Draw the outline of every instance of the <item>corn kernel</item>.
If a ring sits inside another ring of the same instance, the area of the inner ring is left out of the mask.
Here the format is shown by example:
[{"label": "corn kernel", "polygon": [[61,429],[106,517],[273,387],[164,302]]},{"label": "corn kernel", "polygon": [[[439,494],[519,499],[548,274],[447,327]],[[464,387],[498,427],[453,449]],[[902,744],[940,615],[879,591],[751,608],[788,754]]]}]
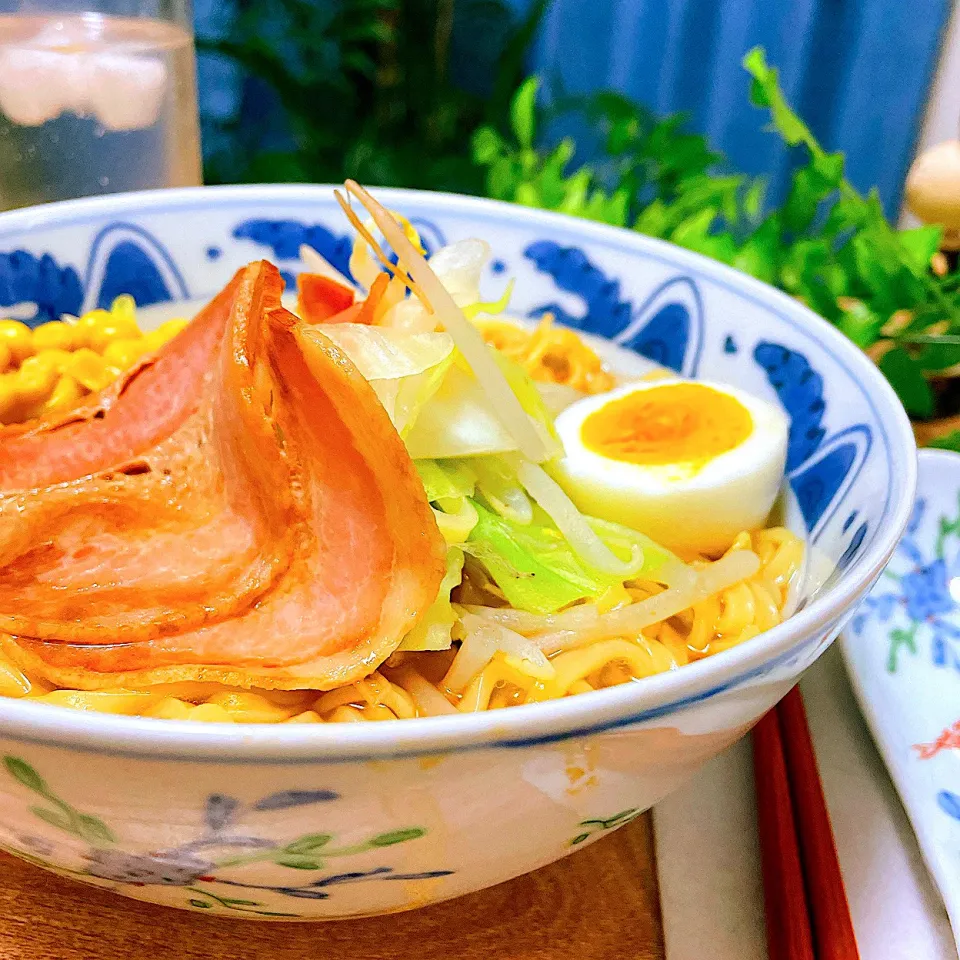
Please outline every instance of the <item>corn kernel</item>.
[{"label": "corn kernel", "polygon": [[0,374],[4,373],[7,369],[13,365],[13,353],[4,341],[0,341]]},{"label": "corn kernel", "polygon": [[8,423],[15,422],[16,409],[19,405],[19,395],[17,373],[0,374],[0,423]]},{"label": "corn kernel", "polygon": [[177,318],[166,321],[154,330],[147,333],[144,338],[147,342],[151,351],[156,351],[176,336],[188,325],[189,321],[181,318]]},{"label": "corn kernel", "polygon": [[45,361],[42,357],[30,357],[25,360],[16,375],[20,401],[27,405],[39,404],[47,400],[51,394],[57,382],[59,375],[53,361]]},{"label": "corn kernel", "polygon": [[60,377],[50,396],[44,404],[43,412],[66,409],[72,406],[82,398],[86,392],[76,379],[68,375]]},{"label": "corn kernel", "polygon": [[102,353],[110,343],[120,340],[138,339],[142,335],[134,322],[116,318],[108,313],[106,319],[102,319],[93,324],[89,336],[89,346],[98,353]]},{"label": "corn kernel", "polygon": [[73,331],[76,348],[90,347],[95,328],[111,321],[111,316],[109,312],[101,309],[95,309],[79,317],[73,327]]},{"label": "corn kernel", "polygon": [[33,337],[31,329],[25,324],[19,321],[10,319],[2,319],[0,323],[0,342],[4,343],[10,351],[15,361],[19,363],[34,353]]},{"label": "corn kernel", "polygon": [[64,372],[76,379],[85,388],[92,391],[98,391],[103,389],[116,379],[121,371],[116,367],[110,365],[100,356],[89,348],[81,348],[74,353]]},{"label": "corn kernel", "polygon": [[48,349],[57,349],[67,351],[74,349],[76,339],[73,325],[60,321],[53,321],[39,325],[33,331],[33,339],[34,349],[38,352]]},{"label": "corn kernel", "polygon": [[123,369],[127,369],[135,364],[148,349],[147,341],[143,338],[137,340],[127,339],[116,340],[107,345],[103,353],[103,357],[109,364]]},{"label": "corn kernel", "polygon": [[139,334],[136,319],[136,304],[134,298],[128,294],[122,294],[114,299],[110,311],[116,321],[120,324],[124,324],[136,328]]},{"label": "corn kernel", "polygon": [[47,348],[24,360],[20,367],[21,371],[52,370],[58,374],[63,372],[72,359],[73,353],[63,349],[55,348]]}]

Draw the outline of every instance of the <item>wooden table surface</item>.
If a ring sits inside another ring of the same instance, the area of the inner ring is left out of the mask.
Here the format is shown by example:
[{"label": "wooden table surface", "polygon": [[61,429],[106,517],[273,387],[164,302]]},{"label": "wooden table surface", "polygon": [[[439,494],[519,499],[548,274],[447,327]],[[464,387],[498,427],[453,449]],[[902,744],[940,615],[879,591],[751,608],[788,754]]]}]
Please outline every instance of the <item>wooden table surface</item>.
[{"label": "wooden table surface", "polygon": [[663,960],[664,952],[649,814],[560,862],[485,891],[424,909],[382,918],[326,923],[269,923],[220,919],[131,901],[105,891],[60,878],[0,853],[0,960],[326,960],[615,960]]}]

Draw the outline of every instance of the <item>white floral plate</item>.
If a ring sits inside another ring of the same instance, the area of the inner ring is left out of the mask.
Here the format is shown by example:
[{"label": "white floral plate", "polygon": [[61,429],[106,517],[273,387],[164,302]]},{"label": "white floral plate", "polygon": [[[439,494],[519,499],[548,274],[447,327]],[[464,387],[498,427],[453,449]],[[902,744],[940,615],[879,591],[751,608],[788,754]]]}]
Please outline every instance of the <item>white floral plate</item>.
[{"label": "white floral plate", "polygon": [[925,861],[941,893],[960,950],[960,455],[945,451],[925,450],[920,453],[918,490],[913,516],[892,560],[842,638],[842,648],[855,693],[916,833]]}]

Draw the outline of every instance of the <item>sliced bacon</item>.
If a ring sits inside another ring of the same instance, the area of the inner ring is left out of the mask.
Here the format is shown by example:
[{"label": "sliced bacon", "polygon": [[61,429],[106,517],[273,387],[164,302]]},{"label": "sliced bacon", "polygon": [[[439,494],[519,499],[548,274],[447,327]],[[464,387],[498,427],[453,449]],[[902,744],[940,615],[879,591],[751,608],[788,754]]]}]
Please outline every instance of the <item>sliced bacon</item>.
[{"label": "sliced bacon", "polygon": [[141,453],[133,473],[112,470],[37,491],[16,493],[0,499],[0,629],[15,636],[2,645],[22,666],[61,685],[89,689],[191,679],[216,680],[243,686],[331,688],[366,674],[391,653],[435,598],[444,569],[444,547],[410,458],[368,383],[327,338],[300,339],[297,319],[279,305],[282,282],[275,268],[265,262],[248,267],[236,284],[228,329],[195,411],[166,437]]},{"label": "sliced bacon", "polygon": [[0,491],[38,488],[71,480],[127,461],[174,431],[198,406],[204,381],[212,367],[212,359],[222,337],[240,279],[239,272],[227,287],[169,344],[106,388],[70,410],[24,424],[0,428]]}]

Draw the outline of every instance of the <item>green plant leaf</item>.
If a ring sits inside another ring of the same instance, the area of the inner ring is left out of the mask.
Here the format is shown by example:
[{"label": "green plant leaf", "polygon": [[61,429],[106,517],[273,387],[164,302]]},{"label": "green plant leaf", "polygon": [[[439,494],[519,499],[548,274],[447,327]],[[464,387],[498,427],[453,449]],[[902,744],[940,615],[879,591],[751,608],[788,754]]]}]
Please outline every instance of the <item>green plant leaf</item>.
[{"label": "green plant leaf", "polygon": [[925,378],[919,363],[902,348],[894,348],[883,354],[878,365],[896,392],[908,413],[914,416],[927,417],[932,414],[934,406],[934,397],[929,384]]},{"label": "green plant leaf", "polygon": [[75,828],[68,814],[60,810],[43,808],[38,806],[30,806],[30,813],[59,829],[71,833],[75,833]]},{"label": "green plant leaf", "polygon": [[10,756],[5,756],[3,762],[8,773],[24,786],[32,791],[45,796],[50,794],[45,781],[34,769],[31,765],[22,759]]},{"label": "green plant leaf", "polygon": [[[960,365],[960,343],[954,342],[937,342],[938,338],[931,337],[930,341],[925,343],[917,355],[917,360],[923,370],[936,372]],[[908,342],[915,342],[914,338],[903,338]]]},{"label": "green plant leaf", "polygon": [[943,436],[938,437],[930,441],[927,446],[956,452],[960,453],[960,430],[955,430]]},{"label": "green plant leaf", "polygon": [[590,835],[589,833],[583,833],[571,839],[571,845],[577,845],[589,839]]},{"label": "green plant leaf", "polygon": [[475,162],[481,165],[489,165],[502,153],[504,145],[502,138],[492,127],[484,126],[475,132],[472,142],[473,155]]},{"label": "green plant leaf", "polygon": [[420,838],[427,834],[427,829],[419,827],[410,827],[412,828],[401,829],[381,834],[371,838],[368,842],[370,846],[377,847],[386,847]]},{"label": "green plant leaf", "polygon": [[876,342],[884,322],[883,318],[878,316],[862,301],[857,301],[843,310],[837,325],[841,331],[862,349],[871,345]]},{"label": "green plant leaf", "polygon": [[290,843],[284,848],[288,853],[295,854],[306,854],[320,849],[325,846],[334,838],[329,834],[315,833],[317,834],[307,834]]},{"label": "green plant leaf", "polygon": [[914,269],[918,274],[929,270],[931,259],[940,248],[943,237],[943,228],[934,224],[913,229],[898,232],[898,238],[900,243]]},{"label": "green plant leaf", "polygon": [[223,903],[232,906],[260,906],[259,902],[244,899],[226,898],[221,898]]},{"label": "green plant leaf", "polygon": [[112,832],[102,820],[95,816],[84,814],[77,814],[77,827],[80,835],[86,842],[95,847],[105,844],[111,844],[116,842],[116,838]]},{"label": "green plant leaf", "polygon": [[510,107],[511,127],[521,147],[532,150],[534,144],[536,99],[539,87],[539,83],[536,78],[529,78],[521,86],[514,97]]},{"label": "green plant leaf", "polygon": [[196,898],[192,898],[188,901],[190,905],[196,908],[203,909],[211,909],[214,904],[204,901],[202,901]]}]

